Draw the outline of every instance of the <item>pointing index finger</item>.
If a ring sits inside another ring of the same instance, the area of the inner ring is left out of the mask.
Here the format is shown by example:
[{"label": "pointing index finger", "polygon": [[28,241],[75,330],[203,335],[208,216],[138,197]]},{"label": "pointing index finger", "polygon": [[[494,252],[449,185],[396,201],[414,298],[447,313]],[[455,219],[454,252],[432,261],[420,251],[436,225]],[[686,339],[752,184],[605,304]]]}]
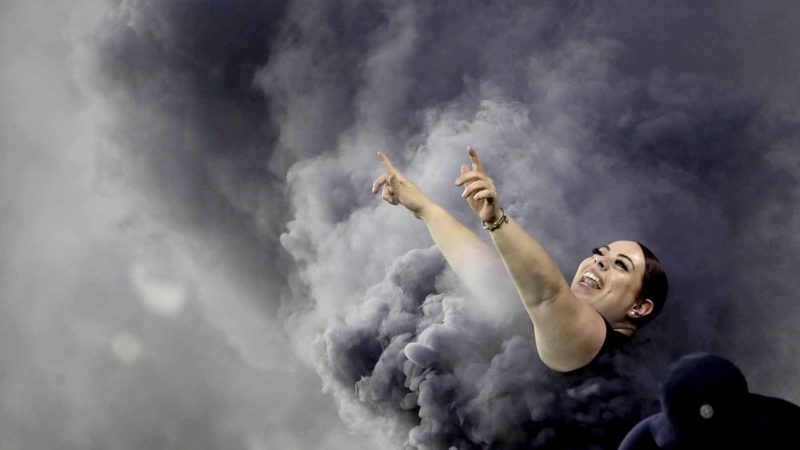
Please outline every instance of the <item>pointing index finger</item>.
[{"label": "pointing index finger", "polygon": [[392,172],[396,170],[393,166],[393,165],[387,156],[382,152],[378,152],[378,156],[385,168],[388,172]]},{"label": "pointing index finger", "polygon": [[469,156],[473,164],[473,170],[477,171],[484,174],[484,169],[482,163],[478,157],[476,151],[470,146],[467,147]]}]

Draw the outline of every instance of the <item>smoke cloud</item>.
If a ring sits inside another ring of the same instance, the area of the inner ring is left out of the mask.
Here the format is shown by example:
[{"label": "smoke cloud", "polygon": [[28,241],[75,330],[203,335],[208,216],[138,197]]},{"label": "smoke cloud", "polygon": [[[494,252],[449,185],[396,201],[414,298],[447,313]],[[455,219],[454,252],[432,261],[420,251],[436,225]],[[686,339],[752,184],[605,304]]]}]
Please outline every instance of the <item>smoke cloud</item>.
[{"label": "smoke cloud", "polygon": [[[797,5],[784,1],[715,5],[563,2],[518,3],[279,0],[98,1],[67,9],[30,1],[3,7],[3,105],[2,229],[3,358],[2,403],[4,445],[36,448],[149,447],[266,448],[613,448],[632,424],[656,408],[654,386],[669,361],[689,351],[713,351],[740,365],[753,391],[800,402],[796,379],[800,284],[791,276],[798,240],[799,123]],[[619,239],[639,239],[658,255],[669,273],[671,293],[662,317],[636,335],[635,344],[589,373],[558,375],[543,366],[536,354],[530,322],[505,272],[491,267],[475,267],[494,283],[480,287],[456,278],[413,215],[370,194],[371,181],[382,171],[375,152],[384,151],[411,180],[468,226],[486,237],[453,184],[469,144],[476,148],[497,186],[503,207],[544,245],[568,278],[590,248]]]}]

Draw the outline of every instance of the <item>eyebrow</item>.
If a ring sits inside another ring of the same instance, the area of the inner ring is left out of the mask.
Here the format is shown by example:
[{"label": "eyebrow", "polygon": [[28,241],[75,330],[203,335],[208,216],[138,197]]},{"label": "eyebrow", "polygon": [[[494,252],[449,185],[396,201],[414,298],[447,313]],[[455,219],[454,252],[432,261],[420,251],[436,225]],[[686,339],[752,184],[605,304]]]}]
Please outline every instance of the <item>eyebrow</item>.
[{"label": "eyebrow", "polygon": [[[635,269],[635,265],[632,259],[628,256],[624,254],[620,253],[618,256],[626,258],[630,263],[633,269],[634,267]],[[607,245],[605,245],[600,247],[601,249],[605,249],[606,251],[610,252],[610,247]]]}]

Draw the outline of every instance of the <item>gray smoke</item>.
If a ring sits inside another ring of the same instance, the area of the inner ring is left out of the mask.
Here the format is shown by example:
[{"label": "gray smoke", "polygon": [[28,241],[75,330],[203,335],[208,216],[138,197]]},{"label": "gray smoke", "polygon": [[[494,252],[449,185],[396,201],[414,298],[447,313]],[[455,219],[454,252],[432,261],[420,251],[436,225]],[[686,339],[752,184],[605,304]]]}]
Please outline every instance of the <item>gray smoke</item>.
[{"label": "gray smoke", "polygon": [[[703,21],[728,15],[674,5],[655,11],[592,8],[584,4],[515,8],[512,15],[504,8],[438,4],[436,8],[416,6],[389,7],[373,21],[360,17],[365,36],[338,35],[337,53],[327,49],[319,67],[296,56],[315,51],[320,29],[336,26],[336,22],[309,22],[308,16],[297,17],[292,44],[267,65],[260,80],[268,96],[277,86],[292,93],[273,97],[286,117],[282,131],[291,134],[315,123],[291,106],[325,98],[326,82],[297,86],[288,74],[302,73],[311,81],[354,68],[337,66],[362,51],[360,79],[364,82],[353,104],[329,103],[319,109],[353,111],[354,122],[338,136],[336,152],[293,167],[288,176],[296,215],[283,239],[284,247],[301,262],[323,323],[347,307],[347,319],[326,329],[319,371],[354,422],[375,429],[368,417],[391,418],[397,441],[419,448],[518,447],[534,442],[542,448],[580,448],[588,445],[613,446],[616,423],[634,420],[653,406],[655,378],[666,360],[691,349],[709,349],[739,357],[751,371],[795,358],[772,358],[793,348],[779,340],[797,316],[791,293],[756,282],[780,271],[773,251],[765,255],[762,241],[776,235],[776,227],[752,223],[758,216],[796,203],[796,166],[775,163],[789,153],[797,128],[778,102],[738,88],[731,80],[694,68],[695,59],[669,55],[665,61],[651,60],[666,37],[647,35],[644,43],[629,38],[648,21],[690,36],[700,40],[707,31],[693,30],[686,18]],[[391,267],[385,255],[406,255],[405,273],[427,264],[412,250],[430,245],[425,231],[405,213],[365,198],[366,173],[380,173],[372,153],[387,146],[406,174],[455,214],[475,225],[451,185],[469,143],[478,148],[498,186],[508,211],[535,233],[568,273],[590,246],[620,238],[640,239],[656,251],[670,270],[673,291],[665,317],[639,337],[642,349],[620,364],[642,368],[593,379],[595,390],[552,381],[536,361],[529,333],[505,335],[502,320],[456,325],[434,306],[443,296],[466,311],[487,300],[452,297],[454,287],[447,284],[432,292],[398,295],[397,286],[422,283],[418,273],[406,273],[414,283],[383,276]],[[771,320],[786,320],[779,334],[743,344],[741,327],[769,332],[768,309],[749,310],[754,298],[785,311]],[[515,376],[502,378],[495,366],[504,357],[529,364],[509,369]],[[787,259],[798,242],[788,230],[780,235]],[[602,430],[583,436],[571,430],[587,428],[583,418],[598,421]],[[530,398],[520,406],[502,403],[505,398]],[[349,409],[353,401],[369,407],[358,415]],[[428,341],[445,328],[450,339]],[[445,87],[428,92],[438,79],[448,80]],[[576,400],[568,392],[592,393]],[[449,361],[435,366],[432,354]],[[754,389],[765,385],[755,374]],[[540,385],[525,379],[548,378]],[[616,387],[626,385],[625,398]]]},{"label": "gray smoke", "polygon": [[[44,448],[122,447],[337,448],[359,446],[342,432],[340,420],[364,442],[396,448],[611,448],[632,422],[653,411],[656,379],[668,362],[684,352],[704,350],[720,353],[741,365],[754,391],[799,402],[796,340],[800,286],[792,275],[798,220],[798,53],[800,8],[790,2],[703,4],[672,2],[663,4],[563,2],[528,4],[471,2],[127,0],[56,9],[37,1],[4,6],[2,58],[4,66],[2,237],[8,257],[1,267],[4,316],[3,367],[3,438],[10,446]],[[464,223],[482,233],[454,184],[468,144],[476,147],[499,190],[504,207],[546,247],[568,277],[590,248],[617,239],[638,239],[653,249],[668,269],[672,293],[662,318],[643,330],[630,351],[608,361],[595,373],[567,376],[551,373],[537,358],[529,321],[503,270],[476,268],[489,283],[462,282],[449,270],[419,220],[370,194],[370,183],[382,171],[375,152],[384,150],[405,174]],[[45,433],[30,424],[29,417],[51,425]]]},{"label": "gray smoke", "polygon": [[[277,242],[277,237],[255,233],[232,235],[221,229],[245,223],[229,211],[256,211],[248,200],[231,206],[224,220],[199,206],[193,210],[183,196],[202,196],[211,208],[229,204],[214,193],[190,189],[204,163],[184,164],[167,141],[161,144],[161,154],[147,143],[160,142],[154,127],[168,124],[155,115],[153,98],[143,97],[140,109],[119,108],[130,90],[103,82],[97,43],[119,10],[104,2],[58,3],[35,0],[3,3],[0,7],[0,210],[0,245],[4,254],[0,270],[0,447],[52,449],[183,449],[319,449],[366,448],[348,435],[329,399],[321,393],[319,377],[298,361],[275,318],[279,306],[263,302],[264,296],[280,291],[281,284],[258,270],[281,259],[257,254],[257,242]],[[211,224],[207,233],[189,231],[191,221]],[[232,171],[247,164],[218,161]],[[251,191],[251,201],[268,201]],[[229,114],[228,130],[239,120]],[[138,135],[141,146],[126,146]],[[165,157],[152,166],[148,158]],[[241,176],[229,171],[231,183]],[[256,254],[261,264],[247,259]]]}]

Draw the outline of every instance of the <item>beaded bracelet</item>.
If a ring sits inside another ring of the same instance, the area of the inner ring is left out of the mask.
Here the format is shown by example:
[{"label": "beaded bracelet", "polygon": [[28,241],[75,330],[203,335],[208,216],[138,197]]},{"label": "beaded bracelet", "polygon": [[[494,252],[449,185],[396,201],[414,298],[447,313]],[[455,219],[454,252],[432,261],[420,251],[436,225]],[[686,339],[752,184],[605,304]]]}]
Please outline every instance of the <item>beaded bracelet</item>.
[{"label": "beaded bracelet", "polygon": [[508,218],[503,209],[504,208],[500,208],[502,215],[497,221],[490,225],[483,221],[482,220],[482,224],[483,228],[491,232],[497,230],[504,223],[508,223]]}]

